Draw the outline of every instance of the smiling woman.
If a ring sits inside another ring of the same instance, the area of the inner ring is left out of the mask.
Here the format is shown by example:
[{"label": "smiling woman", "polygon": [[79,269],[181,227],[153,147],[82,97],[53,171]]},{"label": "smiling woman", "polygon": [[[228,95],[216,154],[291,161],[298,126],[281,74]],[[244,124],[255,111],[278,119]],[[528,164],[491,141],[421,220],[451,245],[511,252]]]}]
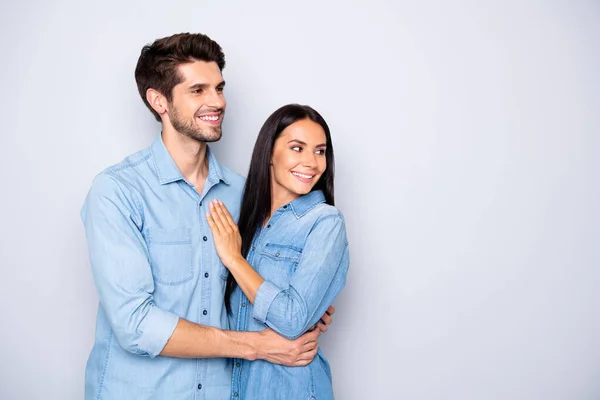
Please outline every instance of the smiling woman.
[{"label": "smiling woman", "polygon": [[[278,109],[267,119],[257,138],[245,187],[238,228],[223,203],[214,200],[207,216],[219,257],[230,272],[225,299],[230,318],[230,327],[243,331],[261,331],[266,325],[285,337],[294,338],[313,328],[345,285],[349,261],[348,245],[343,216],[334,206],[334,157],[329,128],[320,114],[310,107],[292,104]],[[333,399],[331,372],[327,361],[320,349],[313,361],[304,367],[289,368],[258,360],[252,361],[235,359],[233,369],[232,398],[301,400],[312,399]]]},{"label": "smiling woman", "polygon": [[271,169],[272,179],[271,186],[273,198],[271,208],[271,212],[282,204],[310,192],[321,177],[327,166],[327,162],[325,154],[326,148],[326,137],[324,129],[317,123],[307,118],[293,123],[283,130],[275,142],[271,162]]}]

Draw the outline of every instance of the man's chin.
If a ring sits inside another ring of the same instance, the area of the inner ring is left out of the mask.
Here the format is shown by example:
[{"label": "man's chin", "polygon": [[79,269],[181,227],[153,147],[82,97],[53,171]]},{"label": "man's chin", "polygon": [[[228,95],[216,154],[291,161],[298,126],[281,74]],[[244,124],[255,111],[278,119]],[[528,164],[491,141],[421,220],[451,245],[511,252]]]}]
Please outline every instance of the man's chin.
[{"label": "man's chin", "polygon": [[220,140],[222,136],[220,135],[213,137],[205,137],[201,140],[200,141],[207,143],[209,143],[216,142]]},{"label": "man's chin", "polygon": [[209,133],[211,134],[206,134],[200,135],[203,137],[203,141],[208,143],[213,142],[219,141],[221,139],[222,135],[222,131],[219,127],[219,129],[214,129]]},{"label": "man's chin", "polygon": [[185,132],[181,133],[191,139],[195,140],[199,142],[209,143],[218,141],[222,138],[222,133],[220,129],[218,131],[214,130],[211,132]]}]

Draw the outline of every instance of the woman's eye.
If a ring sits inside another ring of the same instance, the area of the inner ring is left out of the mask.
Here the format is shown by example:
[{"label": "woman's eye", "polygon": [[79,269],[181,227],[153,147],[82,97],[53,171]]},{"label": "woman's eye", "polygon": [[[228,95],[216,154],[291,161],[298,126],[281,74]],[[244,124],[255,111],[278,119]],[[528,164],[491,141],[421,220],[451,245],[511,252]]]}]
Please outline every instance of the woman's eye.
[{"label": "woman's eye", "polygon": [[291,150],[299,152],[303,149],[299,146],[294,146],[290,148],[292,149]]},{"label": "woman's eye", "polygon": [[324,155],[325,153],[325,149],[318,149],[320,150],[316,150],[316,154],[320,155]]}]

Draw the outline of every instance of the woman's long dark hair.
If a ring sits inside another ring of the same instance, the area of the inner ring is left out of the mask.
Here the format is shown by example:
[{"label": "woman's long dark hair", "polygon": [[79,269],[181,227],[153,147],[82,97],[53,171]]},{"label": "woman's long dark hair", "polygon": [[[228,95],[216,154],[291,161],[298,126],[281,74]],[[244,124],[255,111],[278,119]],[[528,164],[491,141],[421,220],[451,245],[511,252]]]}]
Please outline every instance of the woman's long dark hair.
[{"label": "woman's long dark hair", "polygon": [[[329,128],[326,122],[318,112],[309,106],[296,104],[289,104],[280,108],[267,118],[259,133],[255,144],[245,185],[238,225],[242,240],[242,255],[247,257],[253,238],[258,228],[263,224],[271,209],[271,178],[270,165],[275,141],[286,127],[300,120],[309,119],[322,127],[326,137],[326,168],[319,180],[311,190],[323,190],[327,204],[334,205],[334,153]],[[230,273],[227,280],[225,295],[225,303],[227,311],[231,313],[230,297],[237,283]]]}]

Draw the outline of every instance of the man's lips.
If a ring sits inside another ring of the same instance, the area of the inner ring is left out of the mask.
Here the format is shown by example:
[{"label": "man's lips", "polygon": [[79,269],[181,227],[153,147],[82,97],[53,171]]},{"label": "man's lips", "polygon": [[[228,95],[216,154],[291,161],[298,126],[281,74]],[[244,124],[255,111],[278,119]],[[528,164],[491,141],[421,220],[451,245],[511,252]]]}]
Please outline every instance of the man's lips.
[{"label": "man's lips", "polygon": [[206,123],[218,125],[221,121],[222,117],[222,113],[218,112],[216,113],[207,113],[197,116],[197,118]]}]

